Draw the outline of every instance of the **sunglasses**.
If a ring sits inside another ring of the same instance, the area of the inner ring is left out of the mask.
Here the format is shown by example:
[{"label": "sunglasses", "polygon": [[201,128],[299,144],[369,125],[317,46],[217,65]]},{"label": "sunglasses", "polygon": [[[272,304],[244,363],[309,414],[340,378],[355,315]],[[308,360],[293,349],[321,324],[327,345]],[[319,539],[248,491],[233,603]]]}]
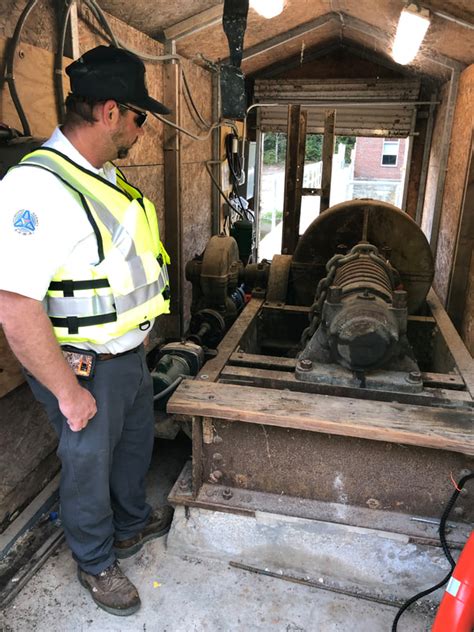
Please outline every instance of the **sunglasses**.
[{"label": "sunglasses", "polygon": [[147,119],[147,113],[137,109],[131,106],[120,103],[119,104],[120,107],[126,110],[129,110],[136,114],[136,116],[134,120],[135,123],[139,128],[143,126]]}]

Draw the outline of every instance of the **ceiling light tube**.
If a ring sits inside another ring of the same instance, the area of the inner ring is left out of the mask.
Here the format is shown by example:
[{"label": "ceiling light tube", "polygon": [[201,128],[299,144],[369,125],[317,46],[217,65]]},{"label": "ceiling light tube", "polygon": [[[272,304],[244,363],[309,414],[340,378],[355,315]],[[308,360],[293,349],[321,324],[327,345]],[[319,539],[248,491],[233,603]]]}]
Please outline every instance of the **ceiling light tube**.
[{"label": "ceiling light tube", "polygon": [[419,8],[416,4],[410,4],[402,10],[400,17],[392,50],[392,57],[398,63],[404,65],[408,64],[414,59],[417,54],[430,23],[430,14],[428,10],[423,8]]},{"label": "ceiling light tube", "polygon": [[252,8],[263,17],[267,19],[270,19],[279,15],[282,13],[284,6],[284,0],[250,0],[250,7]]}]

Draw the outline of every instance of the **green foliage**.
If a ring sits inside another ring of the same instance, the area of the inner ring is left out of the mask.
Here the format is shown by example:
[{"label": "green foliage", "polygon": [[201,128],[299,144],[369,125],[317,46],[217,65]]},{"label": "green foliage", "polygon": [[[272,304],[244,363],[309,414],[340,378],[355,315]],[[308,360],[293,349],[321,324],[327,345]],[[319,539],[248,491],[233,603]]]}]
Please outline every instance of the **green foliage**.
[{"label": "green foliage", "polygon": [[[287,141],[286,134],[282,133],[269,132],[264,134],[263,161],[264,165],[284,164],[286,157],[286,147]],[[317,162],[322,160],[323,134],[308,134],[306,138],[305,153],[305,162]],[[344,136],[336,136],[335,152],[340,144],[346,144],[345,157],[345,161],[347,165],[350,160],[351,150],[355,147],[356,137]]]},{"label": "green foliage", "polygon": [[339,144],[343,144],[346,146],[345,151],[345,164],[349,164],[352,150],[355,146],[356,140],[356,136],[336,136],[336,152]]}]

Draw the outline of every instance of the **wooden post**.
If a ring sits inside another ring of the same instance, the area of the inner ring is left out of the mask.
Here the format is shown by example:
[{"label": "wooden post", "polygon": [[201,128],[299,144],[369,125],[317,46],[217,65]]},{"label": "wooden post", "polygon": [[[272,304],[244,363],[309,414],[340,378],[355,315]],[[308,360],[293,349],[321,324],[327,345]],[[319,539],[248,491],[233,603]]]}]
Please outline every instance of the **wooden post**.
[{"label": "wooden post", "polygon": [[321,183],[321,189],[320,214],[329,208],[330,200],[331,179],[335,137],[335,124],[336,110],[326,111],[323,144],[323,159]]},{"label": "wooden post", "polygon": [[[181,274],[182,266],[182,234],[180,174],[180,139],[179,132],[170,126],[164,125],[163,139],[164,155],[164,186],[166,246],[171,258],[171,264],[169,270],[171,293],[170,309],[171,315],[171,336],[181,337],[183,330],[183,286]],[[173,60],[164,64],[164,101],[171,110],[169,120],[178,125],[180,124],[180,96],[181,70],[179,65]],[[175,41],[170,41],[165,44],[165,52],[170,55],[175,53]]]},{"label": "wooden post", "polygon": [[293,254],[299,239],[299,231],[304,163],[306,134],[307,111],[301,111],[301,105],[288,105],[288,126],[285,177],[285,185],[283,215],[282,248],[281,253],[286,254]]}]

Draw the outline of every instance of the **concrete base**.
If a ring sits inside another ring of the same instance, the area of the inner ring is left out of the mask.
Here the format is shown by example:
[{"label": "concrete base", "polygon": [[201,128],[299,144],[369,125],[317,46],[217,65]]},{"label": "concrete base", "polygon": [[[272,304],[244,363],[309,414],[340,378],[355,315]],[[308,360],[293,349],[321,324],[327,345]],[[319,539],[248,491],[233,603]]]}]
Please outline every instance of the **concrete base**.
[{"label": "concrete base", "polygon": [[[339,551],[341,560],[345,557],[353,573],[353,540],[336,530],[326,530],[318,539],[309,526],[296,520],[265,514],[250,519],[229,514],[190,510],[187,519],[185,509],[179,508],[166,544],[166,537],[148,542],[139,553],[121,563],[121,567],[138,588],[142,603],[141,610],[129,617],[115,617],[98,608],[76,578],[76,566],[66,545],[61,546],[6,609],[0,612],[0,632],[336,632],[382,632],[390,630],[397,608],[289,582],[282,579],[258,575],[229,567],[228,561],[240,559],[252,565],[271,563],[300,571],[304,567],[311,568],[311,576],[325,581],[335,564],[323,555]],[[189,455],[189,445],[166,441],[158,443],[148,481],[150,502],[155,505],[162,504]],[[377,562],[377,573],[382,573],[383,560],[402,553],[414,563],[418,559],[417,575],[406,566],[406,575],[399,571],[400,580],[407,586],[412,582],[413,592],[426,585],[422,557],[415,558],[409,545],[397,544],[397,548],[388,549],[390,541],[382,545],[387,554]],[[435,614],[414,609],[403,614],[398,631],[429,632]],[[375,576],[372,585],[366,578],[370,571],[359,572],[359,577],[369,586],[377,586],[386,575]],[[340,562],[337,576],[344,578],[349,574]],[[313,539],[323,546],[317,559]],[[369,569],[374,555],[363,566]],[[282,541],[281,534],[286,534],[287,542]],[[437,565],[432,559],[429,568]],[[445,572],[439,568],[439,577]]]},{"label": "concrete base", "polygon": [[[203,556],[241,563],[280,574],[290,575],[354,592],[396,601],[405,600],[421,590],[437,583],[450,570],[441,548],[411,544],[407,536],[388,532],[256,511],[255,518],[196,508],[177,507],[172,528],[168,537],[168,551],[178,555]],[[440,591],[429,597],[437,601],[442,594]]]}]

